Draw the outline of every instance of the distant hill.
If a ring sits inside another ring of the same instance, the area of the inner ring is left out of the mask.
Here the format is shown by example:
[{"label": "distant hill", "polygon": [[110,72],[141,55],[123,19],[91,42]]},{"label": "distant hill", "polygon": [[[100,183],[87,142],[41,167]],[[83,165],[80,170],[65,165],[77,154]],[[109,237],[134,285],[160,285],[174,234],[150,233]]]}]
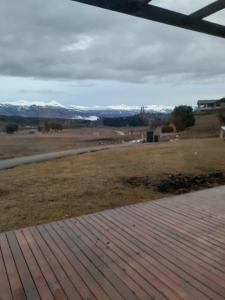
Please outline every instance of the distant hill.
[{"label": "distant hill", "polygon": [[[0,115],[9,116],[16,116],[38,118],[52,118],[75,119],[85,119],[93,121],[101,117],[124,117],[131,116],[136,114],[140,112],[140,107],[136,106],[128,106],[124,105],[118,106],[102,106],[88,107],[74,106],[66,107],[56,102],[48,104],[38,104],[40,103],[30,105],[27,103],[12,104],[4,103],[0,103]],[[156,114],[168,114],[172,112],[173,107],[158,105],[150,105],[145,107],[145,111],[149,113]]]},{"label": "distant hill", "polygon": [[83,119],[73,119],[53,118],[28,117],[14,116],[4,116],[0,115],[0,132],[5,131],[6,125],[10,123],[17,124],[19,127],[19,129],[32,129],[43,128],[45,123],[53,123],[60,124],[64,129],[71,128],[90,127],[94,123],[89,120]]}]

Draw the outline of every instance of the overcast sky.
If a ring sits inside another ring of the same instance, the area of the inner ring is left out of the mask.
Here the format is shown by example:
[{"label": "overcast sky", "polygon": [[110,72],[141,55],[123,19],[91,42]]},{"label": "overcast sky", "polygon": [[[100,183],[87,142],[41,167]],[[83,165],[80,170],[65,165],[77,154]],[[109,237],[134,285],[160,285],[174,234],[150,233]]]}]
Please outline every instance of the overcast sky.
[{"label": "overcast sky", "polygon": [[[168,26],[81,4],[68,0],[0,0],[0,101],[15,101],[20,100],[37,101],[47,101],[55,100],[65,105],[75,104],[80,105],[99,105],[128,104],[133,105],[156,104],[174,105],[183,103],[195,105],[197,99],[219,98],[225,96],[225,40]],[[153,4],[189,13],[200,7],[208,4],[210,0],[152,0]],[[215,21],[225,24],[225,11],[211,17]]]}]

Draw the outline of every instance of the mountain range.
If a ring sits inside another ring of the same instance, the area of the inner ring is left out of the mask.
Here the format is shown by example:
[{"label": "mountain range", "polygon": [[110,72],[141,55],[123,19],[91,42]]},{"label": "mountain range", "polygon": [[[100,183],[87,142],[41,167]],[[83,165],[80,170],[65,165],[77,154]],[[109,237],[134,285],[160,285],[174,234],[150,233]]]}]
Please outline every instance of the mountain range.
[{"label": "mountain range", "polygon": [[[21,101],[19,102],[10,103],[4,102],[0,102],[0,115],[9,116],[33,117],[48,118],[80,119],[86,119],[94,121],[101,117],[121,117],[134,115],[140,112],[141,106],[115,105],[117,106],[97,106],[89,107],[72,105],[67,107],[57,102],[53,101],[47,103],[39,102],[35,102],[31,103],[26,101]],[[147,113],[158,114],[169,114],[173,110],[173,106],[153,105],[145,105],[144,108]]]}]

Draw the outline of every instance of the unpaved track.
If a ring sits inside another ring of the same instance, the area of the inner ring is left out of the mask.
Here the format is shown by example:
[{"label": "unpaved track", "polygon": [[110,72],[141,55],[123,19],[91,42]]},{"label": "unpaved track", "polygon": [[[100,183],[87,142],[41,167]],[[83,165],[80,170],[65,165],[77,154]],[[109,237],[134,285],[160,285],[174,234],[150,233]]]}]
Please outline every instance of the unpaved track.
[{"label": "unpaved track", "polygon": [[131,146],[131,144],[127,143],[123,143],[125,144],[104,145],[100,146],[87,147],[68,150],[66,150],[58,152],[53,152],[42,154],[27,156],[12,158],[13,159],[0,160],[0,170],[3,170],[13,168],[24,164],[28,164],[41,162],[58,158],[60,158],[72,155],[76,155],[103,150],[122,147]]}]

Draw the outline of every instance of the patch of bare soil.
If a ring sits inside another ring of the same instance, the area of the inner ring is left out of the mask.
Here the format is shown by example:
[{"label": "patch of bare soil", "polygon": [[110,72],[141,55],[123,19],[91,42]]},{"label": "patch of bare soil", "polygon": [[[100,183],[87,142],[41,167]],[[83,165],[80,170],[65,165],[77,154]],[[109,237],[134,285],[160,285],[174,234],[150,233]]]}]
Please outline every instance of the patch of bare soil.
[{"label": "patch of bare soil", "polygon": [[127,185],[132,188],[142,187],[149,188],[153,187],[157,192],[165,193],[178,194],[186,193],[192,191],[198,190],[204,188],[208,188],[220,185],[225,184],[225,177],[223,172],[211,172],[207,174],[192,175],[194,174],[168,174],[161,179],[156,181],[151,181],[149,176],[141,176],[123,177],[122,180],[123,184]]},{"label": "patch of bare soil", "polygon": [[168,175],[168,177],[160,180],[154,184],[155,189],[160,192],[164,193],[168,193],[179,194],[186,193],[191,191],[198,190],[204,188],[208,188],[220,185],[225,183],[225,177],[223,173],[221,172],[210,172],[212,173],[195,175],[172,174]]}]

